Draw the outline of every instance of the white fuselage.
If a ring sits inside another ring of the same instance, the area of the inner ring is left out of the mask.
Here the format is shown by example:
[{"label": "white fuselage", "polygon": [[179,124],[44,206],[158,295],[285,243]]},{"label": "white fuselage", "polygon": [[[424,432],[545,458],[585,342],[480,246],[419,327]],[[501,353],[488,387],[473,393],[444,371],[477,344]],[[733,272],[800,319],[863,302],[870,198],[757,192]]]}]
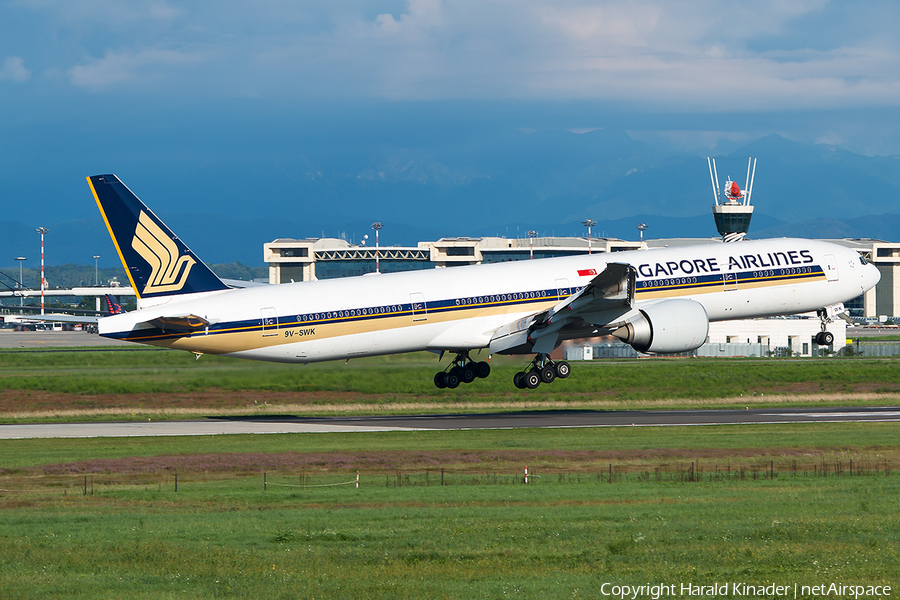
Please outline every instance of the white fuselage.
[{"label": "white fuselage", "polygon": [[[864,264],[855,251],[830,243],[793,238],[596,254],[356,277],[221,291],[168,298],[167,302],[99,320],[99,331],[104,336],[197,352],[283,362],[310,362],[423,350],[458,351],[487,348],[497,328],[551,307],[588,284],[609,263],[628,263],[637,269],[635,307],[668,298],[688,298],[703,305],[711,321],[800,313],[851,300],[875,285],[880,278],[876,267]],[[145,325],[157,317],[197,316],[209,322],[209,326],[190,333],[171,333]]]}]

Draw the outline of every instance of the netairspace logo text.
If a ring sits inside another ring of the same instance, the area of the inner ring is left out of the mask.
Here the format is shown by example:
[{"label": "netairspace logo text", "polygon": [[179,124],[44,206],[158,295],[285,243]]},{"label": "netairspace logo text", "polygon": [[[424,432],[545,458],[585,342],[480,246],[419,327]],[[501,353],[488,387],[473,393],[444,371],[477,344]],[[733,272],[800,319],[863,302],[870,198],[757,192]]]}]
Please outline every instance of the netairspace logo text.
[{"label": "netairspace logo text", "polygon": [[823,583],[818,585],[782,584],[771,583],[761,584],[751,584],[740,582],[720,583],[697,585],[692,583],[668,584],[648,584],[636,586],[602,583],[600,590],[601,595],[614,598],[636,600],[640,598],[648,598],[655,600],[665,597],[728,597],[733,598],[765,596],[770,597],[790,597],[794,598],[817,597],[852,598],[891,598],[892,587],[883,585],[866,585],[835,583]]}]

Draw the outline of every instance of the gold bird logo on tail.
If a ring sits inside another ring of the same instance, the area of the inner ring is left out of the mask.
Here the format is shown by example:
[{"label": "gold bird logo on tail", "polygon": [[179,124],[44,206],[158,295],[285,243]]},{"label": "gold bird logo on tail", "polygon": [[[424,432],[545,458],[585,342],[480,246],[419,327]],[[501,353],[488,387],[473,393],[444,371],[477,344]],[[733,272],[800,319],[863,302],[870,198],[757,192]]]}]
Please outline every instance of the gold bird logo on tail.
[{"label": "gold bird logo on tail", "polygon": [[143,290],[144,295],[159,293],[176,292],[182,289],[192,268],[196,261],[189,256],[179,256],[179,252],[175,243],[145,212],[141,211],[132,242],[132,248],[151,265],[151,274]]}]

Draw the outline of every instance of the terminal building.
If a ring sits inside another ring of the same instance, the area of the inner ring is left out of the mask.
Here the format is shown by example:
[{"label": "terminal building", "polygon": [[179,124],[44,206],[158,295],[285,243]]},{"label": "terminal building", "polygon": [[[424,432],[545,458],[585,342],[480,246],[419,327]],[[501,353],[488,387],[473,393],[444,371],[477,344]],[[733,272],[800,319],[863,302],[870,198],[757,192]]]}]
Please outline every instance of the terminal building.
[{"label": "terminal building", "polygon": [[269,267],[269,282],[278,284],[367,274],[376,272],[376,260],[382,273],[522,260],[576,255],[591,252],[611,252],[640,249],[641,243],[609,238],[592,239],[564,237],[539,237],[516,239],[494,237],[476,238],[445,238],[431,242],[419,242],[416,247],[385,247],[377,248],[351,245],[346,240],[329,238],[297,240],[293,239],[280,239],[264,244],[264,259]]}]

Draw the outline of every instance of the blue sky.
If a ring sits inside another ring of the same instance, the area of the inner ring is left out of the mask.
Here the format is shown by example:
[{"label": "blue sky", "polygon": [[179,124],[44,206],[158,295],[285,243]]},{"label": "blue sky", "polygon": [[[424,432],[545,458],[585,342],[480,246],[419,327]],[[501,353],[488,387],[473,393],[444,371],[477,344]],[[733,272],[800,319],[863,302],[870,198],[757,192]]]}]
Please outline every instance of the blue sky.
[{"label": "blue sky", "polygon": [[396,148],[466,145],[489,131],[625,129],[632,137],[662,148],[697,153],[726,152],[773,132],[800,142],[829,144],[868,155],[900,155],[900,5],[892,0],[854,3],[815,0],[590,2],[561,0],[361,1],[172,2],[115,0],[0,0],[0,171],[5,221],[33,222],[38,204],[45,218],[75,219],[96,217],[83,176],[113,171],[160,211],[215,212],[219,193],[258,202],[260,195],[290,194],[292,172],[284,167],[328,155],[330,164],[386,145]]}]

